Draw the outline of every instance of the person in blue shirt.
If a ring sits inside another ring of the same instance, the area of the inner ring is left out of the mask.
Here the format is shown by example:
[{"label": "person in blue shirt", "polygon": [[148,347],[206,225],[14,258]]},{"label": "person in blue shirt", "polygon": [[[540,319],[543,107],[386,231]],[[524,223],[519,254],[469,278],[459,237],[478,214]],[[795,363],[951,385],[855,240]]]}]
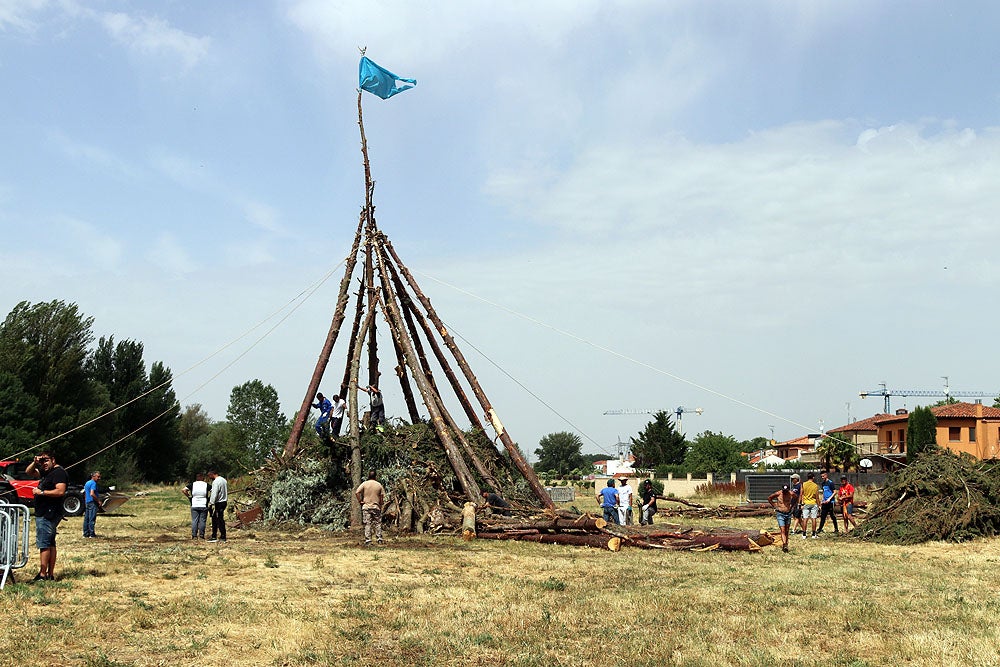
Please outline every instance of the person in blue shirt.
[{"label": "person in blue shirt", "polygon": [[617,510],[619,495],[614,486],[614,478],[608,480],[607,485],[595,496],[603,511],[603,518],[610,524],[618,524],[618,510]]},{"label": "person in blue shirt", "polygon": [[86,482],[84,486],[84,490],[85,508],[83,526],[83,538],[93,538],[97,537],[95,533],[96,516],[101,505],[98,493],[98,483],[101,478],[101,472],[95,471],[91,474],[91,479]]},{"label": "person in blue shirt", "polygon": [[835,534],[839,534],[839,529],[836,514],[834,510],[837,493],[837,488],[832,479],[830,479],[827,471],[822,471],[820,485],[822,494],[821,509],[821,515],[819,527],[819,532],[822,532],[827,516],[831,518],[833,522]]},{"label": "person in blue shirt", "polygon": [[316,393],[317,402],[311,406],[320,410],[320,415],[315,425],[315,429],[320,438],[324,439],[328,438],[329,428],[330,413],[333,407],[332,402],[321,393]]}]

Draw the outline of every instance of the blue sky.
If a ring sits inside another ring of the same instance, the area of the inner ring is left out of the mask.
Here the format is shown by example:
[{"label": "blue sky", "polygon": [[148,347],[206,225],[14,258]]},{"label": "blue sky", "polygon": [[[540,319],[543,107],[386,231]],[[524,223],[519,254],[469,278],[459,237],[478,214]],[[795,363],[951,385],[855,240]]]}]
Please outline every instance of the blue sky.
[{"label": "blue sky", "polygon": [[[188,373],[181,373],[250,328],[335,268],[347,252],[363,196],[356,104],[358,46],[379,64],[419,82],[417,88],[385,101],[366,95],[364,105],[379,223],[455,332],[510,433],[529,453],[547,432],[577,430],[589,451],[607,451],[642,427],[645,417],[602,415],[608,409],[705,409],[683,421],[689,435],[707,428],[745,438],[766,434],[785,439],[880,412],[881,402],[856,396],[883,381],[897,388],[939,389],[948,375],[953,389],[1000,391],[991,340],[1000,323],[992,305],[997,279],[1000,83],[996,3],[786,2],[443,2],[425,6],[401,2],[64,2],[0,0],[0,311],[20,302],[65,299],[96,318],[95,332],[144,341],[148,361],[162,360],[175,371],[178,396],[223,420],[231,387],[256,377],[275,386],[288,415],[299,405],[332,314],[339,274],[227,370],[263,329]],[[388,386],[389,414],[399,399]]]}]

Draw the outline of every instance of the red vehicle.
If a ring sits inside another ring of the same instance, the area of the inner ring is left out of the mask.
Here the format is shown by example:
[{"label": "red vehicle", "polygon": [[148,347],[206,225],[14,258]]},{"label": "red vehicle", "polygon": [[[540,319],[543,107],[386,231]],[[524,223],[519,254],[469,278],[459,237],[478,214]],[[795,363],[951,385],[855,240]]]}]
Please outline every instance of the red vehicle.
[{"label": "red vehicle", "polygon": [[[33,506],[34,502],[33,490],[38,484],[39,480],[25,473],[28,463],[15,460],[0,460],[0,501]],[[63,499],[63,508],[66,515],[75,516],[83,513],[84,507],[83,486],[71,484],[67,486],[67,492]],[[99,495],[105,496],[106,492]]]}]

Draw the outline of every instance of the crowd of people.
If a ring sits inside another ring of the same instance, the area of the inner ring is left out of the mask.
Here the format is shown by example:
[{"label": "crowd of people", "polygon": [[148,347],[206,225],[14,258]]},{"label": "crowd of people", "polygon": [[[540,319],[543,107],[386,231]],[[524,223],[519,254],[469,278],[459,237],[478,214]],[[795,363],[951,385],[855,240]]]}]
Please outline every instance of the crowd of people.
[{"label": "crowd of people", "polygon": [[596,499],[602,510],[604,520],[610,524],[621,525],[629,525],[633,523],[633,499],[635,505],[639,510],[639,525],[651,525],[657,511],[656,500],[665,498],[655,493],[651,480],[644,480],[637,496],[631,487],[627,478],[620,478],[620,486],[616,488],[614,478],[608,480],[606,487],[596,494]]},{"label": "crowd of people", "polygon": [[802,539],[817,539],[824,529],[827,519],[831,519],[834,534],[840,534],[836,511],[839,506],[845,533],[857,525],[854,515],[854,503],[855,489],[846,476],[842,476],[838,485],[831,479],[828,471],[821,471],[819,484],[815,480],[815,473],[809,472],[806,481],[802,482],[799,474],[791,475],[791,485],[785,485],[768,497],[768,502],[775,509],[777,521],[781,534],[783,551],[788,552],[788,542],[790,534],[801,534]]}]

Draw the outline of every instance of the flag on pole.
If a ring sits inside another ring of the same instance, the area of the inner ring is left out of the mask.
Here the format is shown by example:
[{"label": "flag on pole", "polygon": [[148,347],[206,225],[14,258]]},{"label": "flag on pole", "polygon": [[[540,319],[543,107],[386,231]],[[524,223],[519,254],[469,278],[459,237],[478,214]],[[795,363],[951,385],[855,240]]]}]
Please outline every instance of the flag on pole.
[{"label": "flag on pole", "polygon": [[[376,64],[366,57],[362,57],[359,66],[359,87],[383,99],[387,99],[395,94],[414,87],[417,83],[415,79],[405,78],[400,77]],[[397,80],[411,85],[396,85]]]}]

